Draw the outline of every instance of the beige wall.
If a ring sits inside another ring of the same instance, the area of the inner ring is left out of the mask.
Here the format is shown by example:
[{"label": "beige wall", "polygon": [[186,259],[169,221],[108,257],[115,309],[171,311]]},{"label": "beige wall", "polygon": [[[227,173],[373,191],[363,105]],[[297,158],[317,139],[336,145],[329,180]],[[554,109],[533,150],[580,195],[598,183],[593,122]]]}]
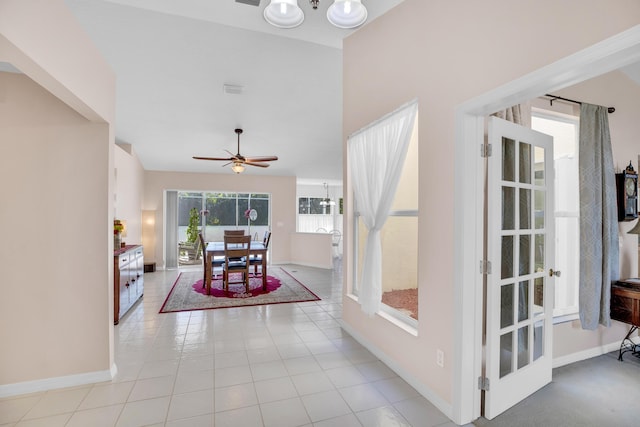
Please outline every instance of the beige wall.
[{"label": "beige wall", "polygon": [[0,73],[0,177],[2,181],[0,219],[3,226],[3,244],[0,248],[0,264],[3,274],[0,284],[0,396],[109,379],[113,361],[112,219],[109,215],[111,207],[111,174],[113,134],[109,123],[114,115],[115,78],[61,0],[32,2],[0,0],[0,61],[9,62],[27,75]]},{"label": "beige wall", "polygon": [[277,264],[289,262],[291,258],[290,247],[290,235],[296,231],[296,177],[284,177],[242,174],[236,175],[225,169],[228,173],[220,174],[210,174],[146,171],[144,175],[144,191],[143,210],[148,211],[155,211],[155,257],[159,269],[165,266],[163,245],[164,239],[164,194],[165,190],[196,191],[253,192],[271,194],[271,222],[270,261]]},{"label": "beige wall", "polygon": [[[344,111],[343,134],[345,140],[348,135],[415,97],[419,99],[420,216],[419,223],[419,324],[417,337],[400,329],[380,316],[369,318],[362,313],[357,303],[348,297],[344,299],[343,316],[347,325],[374,346],[419,385],[422,392],[446,411],[452,405],[454,373],[452,369],[453,333],[453,273],[459,268],[454,257],[454,210],[465,206],[454,206],[454,174],[457,166],[454,154],[454,110],[457,105],[635,25],[640,14],[640,3],[634,0],[625,0],[607,4],[593,0],[518,2],[499,0],[479,2],[406,0],[402,4],[348,37],[344,43]],[[350,233],[346,231],[344,276],[346,292],[351,286]],[[351,190],[345,159],[346,226],[350,228],[352,211],[348,200]],[[436,365],[436,349],[444,350],[444,369]]]},{"label": "beige wall", "polygon": [[114,175],[115,183],[114,214],[114,218],[120,219],[126,221],[126,235],[121,238],[128,244],[142,244],[142,203],[144,184],[144,170],[137,156],[131,146],[125,146],[126,150],[116,145],[114,152],[114,159],[115,171]]},{"label": "beige wall", "polygon": [[291,257],[290,262],[296,264],[320,268],[329,269],[333,268],[333,260],[332,235],[325,233],[309,233],[297,232],[291,234],[290,239]]}]

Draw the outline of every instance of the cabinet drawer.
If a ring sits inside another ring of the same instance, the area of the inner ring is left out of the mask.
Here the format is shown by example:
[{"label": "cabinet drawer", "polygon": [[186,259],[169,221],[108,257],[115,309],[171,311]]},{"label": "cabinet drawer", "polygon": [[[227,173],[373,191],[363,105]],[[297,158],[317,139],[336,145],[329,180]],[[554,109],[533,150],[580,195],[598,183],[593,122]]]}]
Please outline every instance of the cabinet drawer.
[{"label": "cabinet drawer", "polygon": [[119,268],[122,270],[124,266],[125,266],[130,263],[131,255],[132,254],[126,253],[119,256]]}]

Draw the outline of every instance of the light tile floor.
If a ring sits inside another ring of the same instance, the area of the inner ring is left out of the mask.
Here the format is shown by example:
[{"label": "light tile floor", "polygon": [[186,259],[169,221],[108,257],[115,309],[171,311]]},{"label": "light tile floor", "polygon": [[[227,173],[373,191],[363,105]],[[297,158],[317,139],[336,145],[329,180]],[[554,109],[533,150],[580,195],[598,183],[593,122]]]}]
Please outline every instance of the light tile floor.
[{"label": "light tile floor", "polygon": [[129,312],[115,328],[117,375],[112,382],[39,393],[0,400],[0,426],[93,427],[126,426],[211,427],[271,427],[306,426],[328,427],[373,426],[404,426],[423,427],[455,425],[403,380],[340,328],[338,321],[342,313],[341,274],[336,271],[289,265],[284,267],[320,297],[321,301],[163,314],[157,313],[177,277],[179,271],[161,271],[145,275],[144,299]]}]

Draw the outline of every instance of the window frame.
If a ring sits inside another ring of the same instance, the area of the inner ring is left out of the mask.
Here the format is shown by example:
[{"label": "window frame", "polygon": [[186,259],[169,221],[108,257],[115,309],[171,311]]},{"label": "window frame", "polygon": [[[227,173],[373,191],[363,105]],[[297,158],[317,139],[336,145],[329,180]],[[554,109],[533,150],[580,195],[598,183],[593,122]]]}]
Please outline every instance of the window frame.
[{"label": "window frame", "polygon": [[[564,113],[537,107],[532,107],[531,115],[532,117],[532,130],[540,131],[533,126],[533,117],[541,119],[558,122],[574,126],[575,142],[574,155],[578,161],[579,149],[579,131],[580,119],[578,115]],[[579,276],[573,283],[569,284],[573,289],[573,293],[575,297],[576,305],[572,306],[556,307],[556,299],[554,296],[553,323],[556,324],[575,320],[579,318]],[[554,205],[554,222],[559,218],[575,218],[579,221],[580,216],[579,207],[577,211],[559,211]],[[554,191],[558,198],[558,189],[554,185]],[[575,192],[580,191],[576,187]],[[579,273],[579,265],[578,267],[578,275]],[[556,288],[554,286],[554,293]]]}]

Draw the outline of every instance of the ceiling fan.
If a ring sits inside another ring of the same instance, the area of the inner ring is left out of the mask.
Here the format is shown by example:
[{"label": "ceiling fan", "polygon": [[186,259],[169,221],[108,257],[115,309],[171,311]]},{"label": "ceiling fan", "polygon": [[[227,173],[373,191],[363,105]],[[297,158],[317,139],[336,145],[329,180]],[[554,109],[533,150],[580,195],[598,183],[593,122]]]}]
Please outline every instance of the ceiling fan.
[{"label": "ceiling fan", "polygon": [[279,160],[277,156],[253,157],[246,157],[241,155],[239,147],[240,145],[240,136],[244,131],[241,129],[235,129],[235,133],[237,134],[237,155],[225,150],[232,156],[227,158],[193,156],[194,159],[205,160],[225,161],[229,162],[224,165],[233,164],[232,171],[238,174],[244,171],[244,165],[247,165],[265,168],[269,166],[266,162]]}]

